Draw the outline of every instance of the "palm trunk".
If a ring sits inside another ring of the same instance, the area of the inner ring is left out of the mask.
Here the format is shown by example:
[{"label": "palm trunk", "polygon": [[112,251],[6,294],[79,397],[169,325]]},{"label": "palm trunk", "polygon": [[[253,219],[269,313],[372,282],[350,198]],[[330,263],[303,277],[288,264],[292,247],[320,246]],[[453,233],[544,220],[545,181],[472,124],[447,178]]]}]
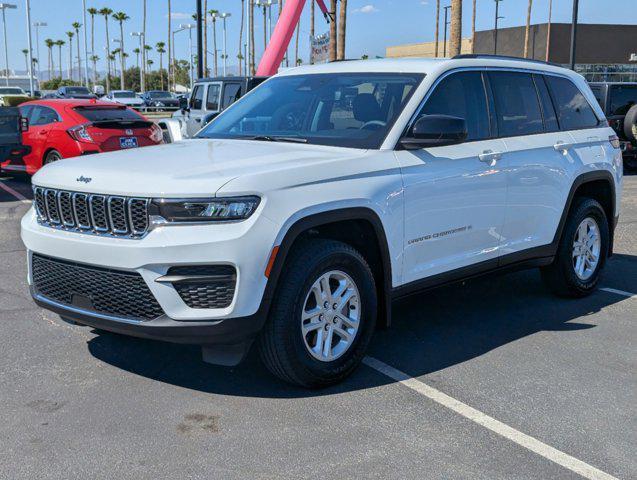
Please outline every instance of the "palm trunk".
[{"label": "palm trunk", "polygon": [[217,76],[218,74],[218,58],[217,45],[216,24],[216,18],[213,18],[213,45],[214,53],[213,51],[214,69],[214,75]]},{"label": "palm trunk", "polygon": [[476,22],[476,16],[477,12],[476,7],[477,0],[473,0],[472,22],[472,31],[471,52],[475,54],[475,42]]},{"label": "palm trunk", "polygon": [[[143,23],[142,28],[143,38],[143,46],[145,46],[147,40],[146,37],[146,31],[147,9],[147,4],[146,0],[143,0]],[[142,47],[142,64],[143,76],[144,80],[145,80],[146,70],[146,49]],[[141,83],[145,85],[145,81],[144,81]]]},{"label": "palm trunk", "polygon": [[437,0],[436,5],[436,12],[435,39],[435,57],[437,58],[439,54],[439,34],[440,12],[440,0]]},{"label": "palm trunk", "polygon": [[48,66],[49,80],[51,80],[52,74],[52,52],[51,47],[48,47]]},{"label": "palm trunk", "polygon": [[108,93],[110,90],[110,82],[111,68],[110,57],[109,59],[110,53],[110,42],[108,26],[108,18],[109,17],[105,16],[106,41],[107,48],[106,53],[107,68],[106,85],[106,92]]},{"label": "palm trunk", "polygon": [[263,10],[263,26],[264,46],[264,52],[266,48],[267,50],[267,15],[266,8],[264,5]]},{"label": "palm trunk", "polygon": [[524,58],[528,58],[529,50],[530,27],[531,16],[532,10],[532,6],[533,0],[529,0],[528,3],[527,16],[525,33],[524,56]]},{"label": "palm trunk", "polygon": [[68,78],[71,80],[73,80],[72,75],[72,70],[73,66],[72,61],[72,50],[73,52],[72,45],[72,40],[73,39],[69,38],[69,63]]},{"label": "palm trunk", "polygon": [[330,12],[333,19],[330,23],[330,34],[329,57],[329,61],[332,62],[336,61],[338,57],[337,53],[338,53],[337,47],[338,43],[337,34],[337,23],[336,8],[337,0],[331,0],[330,7]]},{"label": "palm trunk", "polygon": [[78,80],[81,84],[82,76],[82,66],[80,48],[79,30],[80,29],[76,30],[76,35],[77,43],[76,41],[77,46],[78,64]]},{"label": "palm trunk", "polygon": [[62,45],[58,45],[59,52],[59,61],[58,65],[59,69],[59,76],[61,80],[63,75],[62,60]]},{"label": "palm trunk", "polygon": [[254,17],[254,0],[249,0],[249,13],[250,27],[249,38],[250,60],[250,75],[254,75],[256,70],[255,65],[255,54]]},{"label": "palm trunk", "polygon": [[297,25],[296,31],[295,48],[295,63],[294,67],[299,65],[299,45],[300,25],[300,19]]},{"label": "palm trunk", "polygon": [[451,9],[451,23],[450,32],[451,36],[450,43],[450,53],[451,57],[461,54],[462,28],[462,0],[452,0]]},{"label": "palm trunk", "polygon": [[552,10],[552,0],[549,0],[549,8],[548,21],[547,30],[546,51],[546,57],[545,59],[548,63],[550,56],[550,52],[551,32]]},{"label": "palm trunk", "polygon": [[[97,83],[97,63],[95,58],[94,57],[92,61],[93,65],[93,84],[96,85]],[[95,54],[92,55],[95,56]]]},{"label": "palm trunk", "polygon": [[[310,17],[310,37],[312,42],[315,36],[315,2],[313,1],[311,2]],[[313,59],[312,52],[310,52],[310,64],[314,63]]]},{"label": "palm trunk", "polygon": [[340,12],[340,16],[338,26],[338,50],[337,57],[340,61],[345,59],[346,43],[346,34],[347,12],[347,0],[341,0]]},{"label": "palm trunk", "polygon": [[200,22],[203,21],[203,64],[204,76],[208,76],[208,30],[206,18],[207,18],[207,0],[204,0],[203,7],[203,19],[199,19]]},{"label": "palm trunk", "polygon": [[167,42],[168,48],[167,52],[168,54],[168,76],[167,80],[168,88],[170,91],[171,79],[172,62],[171,39],[171,0],[168,0],[168,38]]},{"label": "palm trunk", "polygon": [[160,60],[159,66],[160,80],[161,90],[163,90],[163,53],[160,52],[159,55],[159,62]]},{"label": "palm trunk", "polygon": [[[239,63],[239,74],[241,77],[242,71],[242,61],[241,56],[243,56],[244,49],[243,48],[243,35],[244,31],[245,13],[245,0],[241,0],[241,20],[240,25],[239,48],[239,52],[240,56],[238,57]],[[216,53],[216,46],[215,51]]]},{"label": "palm trunk", "polygon": [[124,42],[123,25],[123,21],[120,21],[120,37],[121,41],[120,46],[120,67],[121,72],[120,79],[120,89],[123,90],[125,89],[124,74],[125,67],[124,62]]}]

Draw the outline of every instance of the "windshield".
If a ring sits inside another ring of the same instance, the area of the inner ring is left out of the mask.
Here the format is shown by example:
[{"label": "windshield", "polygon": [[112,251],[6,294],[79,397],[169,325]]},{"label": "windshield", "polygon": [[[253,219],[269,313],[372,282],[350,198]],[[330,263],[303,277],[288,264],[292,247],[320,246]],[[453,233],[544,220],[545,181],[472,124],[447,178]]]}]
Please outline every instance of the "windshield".
[{"label": "windshield", "polygon": [[19,87],[1,87],[0,90],[0,94],[5,95],[12,95],[10,94],[19,95],[23,95],[25,94],[24,90]]},{"label": "windshield", "polygon": [[610,100],[610,115],[626,115],[630,108],[637,103],[637,85],[615,85],[611,87]]},{"label": "windshield", "polygon": [[357,148],[379,148],[391,127],[424,76],[420,74],[409,74],[337,73],[277,77],[266,82],[241,99],[197,134],[197,138],[249,138],[257,140],[286,141],[296,140],[304,143]]},{"label": "windshield", "polygon": [[149,92],[149,96],[152,98],[172,98],[172,94],[168,92],[158,91],[156,92]]},{"label": "windshield", "polygon": [[93,107],[76,107],[75,110],[85,118],[91,122],[121,120],[131,121],[142,120],[142,117],[132,110],[125,108],[115,108]]},{"label": "windshield", "polygon": [[83,87],[67,87],[66,90],[69,94],[90,94],[90,92],[87,88]]},{"label": "windshield", "polygon": [[114,98],[135,98],[136,96],[134,92],[130,91],[124,91],[120,92],[114,92],[113,95]]}]

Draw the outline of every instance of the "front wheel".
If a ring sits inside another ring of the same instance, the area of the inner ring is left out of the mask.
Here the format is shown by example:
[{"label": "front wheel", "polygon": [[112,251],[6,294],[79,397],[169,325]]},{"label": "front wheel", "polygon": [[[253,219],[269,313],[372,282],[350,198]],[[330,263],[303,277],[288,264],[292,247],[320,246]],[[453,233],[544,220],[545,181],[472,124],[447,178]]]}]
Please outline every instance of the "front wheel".
[{"label": "front wheel", "polygon": [[569,214],[562,236],[554,262],[541,270],[543,280],[552,292],[560,296],[575,297],[583,297],[593,292],[599,283],[601,273],[606,261],[608,252],[610,235],[607,217],[603,208],[595,199],[583,198],[578,201]]},{"label": "front wheel", "polygon": [[269,318],[259,339],[261,356],[265,364],[272,373],[287,382],[308,388],[322,387],[339,382],[352,373],[362,360],[375,328],[377,309],[376,290],[373,275],[363,256],[348,244],[330,240],[316,239],[304,242],[291,253],[279,285]]},{"label": "front wheel", "polygon": [[47,165],[54,162],[58,161],[62,159],[62,155],[57,151],[56,150],[52,150],[47,153],[43,162],[43,165]]}]

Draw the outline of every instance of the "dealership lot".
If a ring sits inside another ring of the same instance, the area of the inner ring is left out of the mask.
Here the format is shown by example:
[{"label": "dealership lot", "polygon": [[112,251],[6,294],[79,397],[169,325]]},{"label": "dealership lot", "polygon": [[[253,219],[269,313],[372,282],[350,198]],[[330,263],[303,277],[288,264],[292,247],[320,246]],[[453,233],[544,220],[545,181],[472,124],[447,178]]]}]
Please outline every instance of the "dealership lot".
[{"label": "dealership lot", "polygon": [[[637,407],[637,365],[635,353],[637,302],[637,280],[637,176],[626,176],[622,214],[616,236],[616,254],[608,264],[602,290],[580,301],[558,299],[545,292],[536,270],[480,279],[414,297],[395,305],[393,329],[376,334],[367,363],[342,385],[313,393],[287,386],[266,373],[255,352],[239,367],[229,369],[202,364],[198,348],[134,339],[71,325],[33,305],[27,289],[25,252],[19,237],[19,219],[29,207],[30,185],[26,180],[0,176],[0,404],[0,478],[438,478],[443,479],[578,478],[583,468],[589,478],[637,478]],[[502,423],[489,429],[475,411]],[[503,437],[506,427],[525,435],[514,440]],[[547,448],[529,449],[526,439],[538,441]],[[452,400],[434,401],[438,391]]]}]

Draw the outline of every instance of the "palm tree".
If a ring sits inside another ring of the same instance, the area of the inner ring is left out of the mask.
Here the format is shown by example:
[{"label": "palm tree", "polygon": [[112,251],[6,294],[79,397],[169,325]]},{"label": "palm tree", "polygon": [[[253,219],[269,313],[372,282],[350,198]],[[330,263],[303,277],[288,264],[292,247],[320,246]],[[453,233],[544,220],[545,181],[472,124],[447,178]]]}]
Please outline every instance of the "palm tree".
[{"label": "palm tree", "polygon": [[150,72],[152,72],[152,66],[154,63],[155,62],[151,59],[149,59],[147,60],[148,70]]},{"label": "palm tree", "polygon": [[476,6],[477,0],[473,0],[472,24],[472,43],[471,41],[472,49],[472,53],[475,53],[475,37],[476,17],[476,12],[477,14]]},{"label": "palm tree", "polygon": [[27,76],[29,71],[28,64],[28,56],[29,50],[27,49],[23,49],[21,50],[25,57],[25,65],[27,73]]},{"label": "palm tree", "polygon": [[65,41],[60,39],[56,41],[55,42],[56,46],[58,46],[58,60],[59,76],[61,80],[63,76],[62,67],[62,46],[66,45],[65,44]]},{"label": "palm tree", "polygon": [[239,61],[239,77],[242,73],[242,60],[244,59],[244,55],[242,54],[243,50],[243,35],[244,31],[245,13],[245,0],[241,0],[241,20],[240,25],[239,46],[238,53],[237,57]]},{"label": "palm tree", "polygon": [[347,0],[341,0],[340,11],[340,16],[338,26],[338,60],[345,60],[346,40],[346,33],[347,11]]},{"label": "palm tree", "polygon": [[[130,17],[124,12],[120,11],[112,15],[113,19],[119,22],[120,30],[120,68],[121,72],[125,72],[124,55],[124,41],[123,26],[123,22],[128,20]],[[124,76],[123,73],[120,77],[120,88],[124,91]]]},{"label": "palm tree", "polygon": [[300,18],[298,24],[297,22],[295,41],[295,66],[299,66],[299,46],[300,26]]},{"label": "palm tree", "polygon": [[54,68],[53,65],[53,55],[52,50],[55,45],[55,43],[52,39],[48,38],[46,39],[45,40],[45,44],[48,49],[48,62],[49,80],[53,79],[52,78],[52,73]]},{"label": "palm tree", "polygon": [[[310,38],[313,40],[315,36],[315,2],[313,1],[311,2],[310,17]],[[312,53],[310,53],[310,63],[312,64],[314,63]]]},{"label": "palm tree", "polygon": [[336,16],[337,0],[331,0],[330,5],[330,13],[332,16],[332,22],[330,22],[330,33],[329,56],[329,61],[331,62],[336,61],[338,57],[337,52],[338,54],[337,46],[338,42],[337,33],[337,18]]},{"label": "palm tree", "polygon": [[159,54],[159,66],[160,80],[161,88],[163,91],[163,54],[166,53],[165,47],[165,43],[160,41],[156,43],[156,50]]},{"label": "palm tree", "polygon": [[[147,12],[147,0],[142,0],[143,6],[143,21],[142,26],[143,40],[145,43],[147,38],[146,35]],[[145,78],[146,52],[146,47],[142,52],[142,58],[143,74]],[[140,83],[145,84],[145,80]]]},{"label": "palm tree", "polygon": [[144,72],[144,77],[146,74],[146,67],[148,64],[148,60],[147,53],[151,51],[152,51],[152,47],[149,45],[145,44],[143,48],[142,55],[142,60],[143,64],[142,65]]},{"label": "palm tree", "polygon": [[533,0],[528,0],[528,5],[526,25],[525,33],[524,56],[524,58],[528,58],[529,48],[530,26],[532,7]]},{"label": "palm tree", "polygon": [[117,72],[116,68],[115,63],[114,63],[116,59],[116,55],[111,52],[112,53],[108,53],[107,57],[107,61],[108,63],[113,65],[114,69],[113,75],[116,77],[117,76]]},{"label": "palm tree", "polygon": [[78,22],[74,22],[72,25],[73,29],[75,30],[77,42],[76,41],[77,46],[78,66],[78,78],[81,82],[81,76],[82,66],[80,50],[79,30],[82,26],[83,25]]},{"label": "palm tree", "polygon": [[134,50],[133,48],[133,53],[137,54],[136,55],[136,63],[138,70],[140,67],[139,58],[141,50],[139,48],[135,48]]},{"label": "palm tree", "polygon": [[249,0],[249,19],[250,27],[249,38],[250,60],[250,65],[249,67],[250,71],[250,75],[255,75],[255,49],[254,26],[254,0]]},{"label": "palm tree", "polygon": [[440,0],[437,0],[436,5],[436,13],[435,17],[436,21],[435,30],[435,57],[438,57],[439,53],[439,34],[440,12]]},{"label": "palm tree", "polygon": [[72,40],[74,36],[75,35],[73,31],[67,31],[66,34],[68,38],[69,44],[69,63],[68,78],[72,80],[73,79],[72,70],[73,72],[72,51]]},{"label": "palm tree", "polygon": [[[203,22],[202,29],[203,27],[203,71],[205,72],[205,76],[207,76],[208,68],[208,29],[206,17],[207,7],[207,0],[204,0],[203,5],[203,19],[198,20]],[[160,69],[160,76],[161,74],[161,67]]]},{"label": "palm tree", "polygon": [[91,54],[90,60],[92,61],[93,67],[93,84],[96,84],[97,82],[97,72],[96,65],[100,58],[100,57],[94,54],[92,56]]},{"label": "palm tree", "polygon": [[[114,58],[115,59],[120,55],[122,51],[120,47],[117,48],[110,52]],[[116,63],[114,63],[114,76],[117,77],[118,75],[118,73]]]},{"label": "palm tree", "polygon": [[91,7],[87,9],[87,13],[89,13],[91,21],[91,59],[93,64],[93,68],[94,72],[93,73],[94,82],[95,84],[96,74],[95,72],[96,68],[96,61],[98,60],[93,60],[93,57],[97,57],[95,54],[95,47],[94,42],[95,38],[94,32],[95,16],[99,14],[99,12],[95,7]]},{"label": "palm tree", "polygon": [[170,90],[171,80],[172,62],[171,39],[171,0],[168,0],[167,4],[168,8],[168,27],[167,46],[168,46],[167,50],[168,56],[168,77],[167,81],[168,85],[168,89]]},{"label": "palm tree", "polygon": [[450,49],[450,54],[452,57],[460,54],[461,50],[462,22],[462,0],[452,0],[451,5]]},{"label": "palm tree", "polygon": [[[213,48],[214,70],[214,76],[218,76],[218,60],[217,45],[216,24],[216,20],[219,14],[218,10],[213,9],[208,12],[212,19],[213,37]],[[205,56],[207,56],[207,52],[206,54]]]},{"label": "palm tree", "polygon": [[[108,26],[108,21],[110,16],[113,12],[113,10],[107,7],[105,7],[99,10],[99,14],[103,16],[105,20],[105,25],[106,41],[107,49],[109,48],[110,42]],[[111,61],[110,55],[107,55],[107,66],[106,89],[107,94],[110,90]]]}]

